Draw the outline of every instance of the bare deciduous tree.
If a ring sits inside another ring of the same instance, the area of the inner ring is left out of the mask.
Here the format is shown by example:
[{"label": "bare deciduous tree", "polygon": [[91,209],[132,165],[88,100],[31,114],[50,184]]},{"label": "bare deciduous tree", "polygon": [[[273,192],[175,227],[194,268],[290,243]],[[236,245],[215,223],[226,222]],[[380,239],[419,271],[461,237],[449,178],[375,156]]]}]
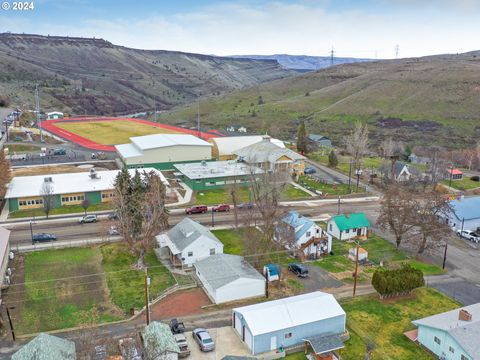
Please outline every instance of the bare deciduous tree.
[{"label": "bare deciduous tree", "polygon": [[43,181],[40,191],[40,195],[42,196],[43,204],[43,209],[46,216],[48,218],[51,211],[55,206],[55,198],[54,189],[52,183],[50,182],[45,181],[44,183]]},{"label": "bare deciduous tree", "polygon": [[360,122],[356,122],[354,128],[349,136],[346,137],[346,150],[352,157],[354,169],[359,170],[361,167],[361,162],[363,157],[367,154],[368,148],[368,125]]},{"label": "bare deciduous tree", "polygon": [[84,209],[84,213],[86,216],[88,208],[90,207],[91,203],[89,199],[85,198],[81,203],[81,207]]},{"label": "bare deciduous tree", "polygon": [[394,182],[395,176],[395,165],[397,161],[401,158],[404,153],[404,147],[401,142],[395,141],[391,138],[388,138],[381,142],[380,148],[382,152],[382,155],[385,159],[390,161],[390,180]]},{"label": "bare deciduous tree", "polygon": [[437,146],[435,146],[428,149],[427,152],[429,160],[428,169],[427,171],[429,176],[429,180],[431,184],[436,184],[445,178],[445,173],[448,167],[446,159],[446,153],[444,149]]},{"label": "bare deciduous tree", "polygon": [[410,191],[400,185],[391,185],[384,194],[381,204],[380,213],[377,222],[380,228],[391,231],[395,236],[397,249],[399,247],[404,237],[413,231],[416,225],[416,216],[417,204]]}]

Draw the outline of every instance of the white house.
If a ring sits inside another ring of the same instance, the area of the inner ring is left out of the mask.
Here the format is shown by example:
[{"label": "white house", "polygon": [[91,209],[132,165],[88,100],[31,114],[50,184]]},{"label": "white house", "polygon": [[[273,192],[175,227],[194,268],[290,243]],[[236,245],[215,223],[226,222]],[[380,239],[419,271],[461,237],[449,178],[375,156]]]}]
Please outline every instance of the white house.
[{"label": "white house", "polygon": [[59,119],[63,119],[64,118],[64,114],[63,112],[53,111],[55,112],[51,112],[47,113],[47,120]]},{"label": "white house", "polygon": [[447,216],[448,218],[448,224],[455,230],[476,230],[480,225],[480,196],[475,196],[473,197],[461,197],[460,199],[451,201],[450,203],[452,210]]},{"label": "white house", "polygon": [[[402,162],[396,161],[393,167],[393,180],[396,182],[405,182],[410,181],[413,175],[412,170],[408,165]],[[381,171],[387,178],[391,179],[392,175],[392,168],[390,164],[386,164],[381,167]]]},{"label": "white house", "polygon": [[161,250],[161,255],[168,255],[173,265],[178,266],[185,266],[190,267],[196,262],[210,256],[223,253],[223,244],[205,227],[187,217],[167,232],[156,236],[157,243]]},{"label": "white house", "polygon": [[265,296],[266,279],[246,261],[240,256],[225,254],[218,254],[197,262],[194,265],[196,271],[196,275],[201,282],[206,293],[215,304],[256,297],[260,297]]},{"label": "white house", "polygon": [[332,237],[318,225],[313,221],[301,215],[296,211],[291,210],[285,215],[277,225],[275,233],[275,240],[290,250],[299,250],[306,257],[313,258],[317,258],[322,255],[330,253],[332,244]]},{"label": "white house", "polygon": [[328,221],[327,226],[327,232],[334,237],[340,240],[348,240],[354,238],[366,238],[368,235],[368,231],[370,224],[364,213],[353,213],[351,214],[345,214],[334,216]]},{"label": "white house", "polygon": [[[316,343],[325,350],[318,353],[328,356],[331,352],[344,347],[340,337],[346,332],[346,314],[332,294],[317,291],[314,292],[246,306],[233,309],[233,321],[232,326],[237,334],[250,350],[253,355],[301,344],[306,341],[311,342],[314,338]],[[326,357],[327,360],[333,357]]]}]

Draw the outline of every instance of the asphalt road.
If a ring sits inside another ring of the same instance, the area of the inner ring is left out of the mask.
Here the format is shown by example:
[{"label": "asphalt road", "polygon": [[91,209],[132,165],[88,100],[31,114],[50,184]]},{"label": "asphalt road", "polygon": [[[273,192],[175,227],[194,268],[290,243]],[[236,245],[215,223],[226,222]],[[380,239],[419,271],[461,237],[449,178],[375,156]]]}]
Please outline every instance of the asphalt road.
[{"label": "asphalt road", "polygon": [[[51,220],[34,223],[32,227],[33,234],[42,232],[55,234],[58,240],[68,240],[85,239],[105,236],[113,223],[105,218],[101,218],[97,223],[81,224],[78,222],[79,216],[71,219]],[[29,224],[12,224],[5,227],[12,231],[10,239],[12,246],[19,244],[27,244],[31,242],[31,230]],[[370,202],[368,203],[350,203],[341,205],[341,211],[351,212],[360,211],[364,211],[373,223],[378,215],[378,202]],[[302,214],[311,217],[317,217],[324,213],[333,214],[337,212],[337,204],[323,204],[325,205],[294,207]],[[233,211],[226,213],[214,213],[214,220],[216,225],[234,224],[234,216]],[[205,225],[212,225],[212,213],[196,214],[189,216],[193,219]],[[169,221],[170,225],[175,225],[186,216],[182,213],[170,214]],[[285,207],[286,210],[291,207]]]}]

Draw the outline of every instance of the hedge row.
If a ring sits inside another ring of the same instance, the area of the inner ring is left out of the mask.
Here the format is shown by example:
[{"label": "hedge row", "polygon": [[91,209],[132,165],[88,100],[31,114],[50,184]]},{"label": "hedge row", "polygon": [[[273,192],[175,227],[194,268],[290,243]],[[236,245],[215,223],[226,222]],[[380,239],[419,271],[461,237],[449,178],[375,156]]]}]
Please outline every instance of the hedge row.
[{"label": "hedge row", "polygon": [[414,268],[407,264],[404,264],[401,268],[397,269],[389,270],[381,268],[376,270],[372,279],[372,285],[377,292],[382,296],[380,297],[395,296],[409,293],[414,289],[425,285],[422,271]]}]

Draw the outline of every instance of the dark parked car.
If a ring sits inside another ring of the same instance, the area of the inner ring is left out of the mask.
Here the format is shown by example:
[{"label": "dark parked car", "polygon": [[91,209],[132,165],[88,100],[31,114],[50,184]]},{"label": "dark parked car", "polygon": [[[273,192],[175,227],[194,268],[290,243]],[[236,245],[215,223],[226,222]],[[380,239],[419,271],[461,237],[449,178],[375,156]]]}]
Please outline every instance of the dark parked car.
[{"label": "dark parked car", "polygon": [[226,212],[230,211],[230,205],[226,204],[219,204],[221,205],[214,206],[212,207],[212,211],[217,212]]},{"label": "dark parked car", "polygon": [[97,215],[87,215],[79,219],[79,222],[83,224],[84,223],[93,223],[97,222]]},{"label": "dark parked car", "polygon": [[192,331],[192,335],[195,340],[198,344],[200,348],[200,350],[205,352],[209,351],[213,351],[215,349],[215,345],[213,340],[207,330],[203,328],[197,328]]},{"label": "dark parked car", "polygon": [[238,209],[243,210],[247,210],[252,209],[254,208],[254,204],[250,202],[246,202],[248,203],[240,203],[237,207]]},{"label": "dark parked car", "polygon": [[66,150],[64,149],[54,149],[53,151],[53,155],[66,155]]},{"label": "dark parked car", "polygon": [[171,320],[169,325],[171,330],[173,334],[179,334],[184,332],[185,331],[185,327],[183,322],[180,322],[175,318]]},{"label": "dark parked car", "polygon": [[185,209],[185,213],[189,215],[194,214],[202,213],[206,213],[208,210],[207,206],[203,205],[196,205],[198,206],[193,206],[189,208]]},{"label": "dark parked car", "polygon": [[304,174],[312,174],[316,173],[316,169],[313,167],[306,167],[304,170]]},{"label": "dark parked car", "polygon": [[303,278],[308,276],[308,268],[303,265],[295,263],[291,263],[289,264],[288,265],[288,269],[299,277]]},{"label": "dark parked car", "polygon": [[48,233],[37,233],[39,234],[34,234],[32,238],[32,244],[34,244],[38,242],[47,242],[54,241],[57,239],[55,235]]}]

